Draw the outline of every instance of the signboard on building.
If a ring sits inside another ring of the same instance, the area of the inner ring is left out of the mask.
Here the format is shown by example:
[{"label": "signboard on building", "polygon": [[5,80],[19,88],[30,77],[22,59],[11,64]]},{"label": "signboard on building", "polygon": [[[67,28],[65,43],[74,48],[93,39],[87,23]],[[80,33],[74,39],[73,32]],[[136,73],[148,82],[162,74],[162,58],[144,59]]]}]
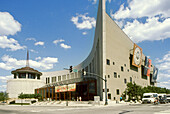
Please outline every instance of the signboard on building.
[{"label": "signboard on building", "polygon": [[142,57],[142,47],[141,49],[138,45],[134,44],[133,55],[132,65],[137,67],[141,67]]},{"label": "signboard on building", "polygon": [[76,84],[69,84],[68,87],[68,91],[67,89],[67,85],[60,86],[56,86],[55,88],[55,92],[61,92],[72,91],[76,91]]},{"label": "signboard on building", "polygon": [[150,76],[150,72],[151,64],[151,59],[148,59],[148,65],[147,76]]},{"label": "signboard on building", "polygon": [[144,73],[145,76],[150,76],[150,72],[151,64],[151,59],[149,59],[146,57],[145,56],[145,60]]},{"label": "signboard on building", "polygon": [[158,73],[158,67],[157,69],[154,65],[153,71],[152,80],[150,81],[155,82],[156,82]]}]

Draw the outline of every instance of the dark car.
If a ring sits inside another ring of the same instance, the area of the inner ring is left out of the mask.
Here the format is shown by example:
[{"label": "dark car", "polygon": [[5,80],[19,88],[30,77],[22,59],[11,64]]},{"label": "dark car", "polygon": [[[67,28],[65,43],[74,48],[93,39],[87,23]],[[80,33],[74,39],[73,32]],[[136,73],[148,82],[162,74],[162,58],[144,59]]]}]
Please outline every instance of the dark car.
[{"label": "dark car", "polygon": [[166,95],[164,96],[159,96],[159,101],[161,104],[165,104],[169,102],[168,101]]}]

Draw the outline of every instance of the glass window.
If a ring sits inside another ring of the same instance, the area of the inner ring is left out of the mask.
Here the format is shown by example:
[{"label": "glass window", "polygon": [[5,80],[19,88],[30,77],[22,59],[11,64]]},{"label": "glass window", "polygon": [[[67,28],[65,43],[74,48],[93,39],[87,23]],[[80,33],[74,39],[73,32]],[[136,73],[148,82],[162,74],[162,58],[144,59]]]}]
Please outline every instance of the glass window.
[{"label": "glass window", "polygon": [[115,65],[115,62],[113,62],[113,65]]},{"label": "glass window", "polygon": [[50,83],[50,78],[48,76],[48,83]]},{"label": "glass window", "polygon": [[74,73],[71,73],[71,79],[75,78],[74,77]]},{"label": "glass window", "polygon": [[122,65],[121,67],[121,71],[124,71],[124,69]]},{"label": "glass window", "polygon": [[58,81],[61,81],[61,76],[58,76]]},{"label": "glass window", "polygon": [[111,99],[111,93],[108,93],[108,99]]},{"label": "glass window", "polygon": [[132,77],[130,77],[130,82],[132,82]]},{"label": "glass window", "polygon": [[125,78],[124,81],[125,85],[127,82],[127,80]]},{"label": "glass window", "polygon": [[126,64],[123,65],[126,67]]},{"label": "glass window", "polygon": [[107,65],[110,65],[110,60],[108,58],[106,61]]},{"label": "glass window", "polygon": [[35,79],[35,74],[29,73],[28,74],[28,78],[31,79]]},{"label": "glass window", "polygon": [[46,83],[47,85],[48,80],[46,77]]},{"label": "glass window", "polygon": [[62,79],[65,80],[66,80],[66,75],[62,75]]},{"label": "glass window", "polygon": [[26,74],[25,73],[21,73],[20,75],[19,73],[19,78],[26,78]]},{"label": "glass window", "polygon": [[118,78],[120,78],[120,75],[118,75]]},{"label": "glass window", "polygon": [[37,79],[40,79],[40,75],[37,75]]},{"label": "glass window", "polygon": [[114,78],[117,78],[117,74],[118,73],[114,72]]},{"label": "glass window", "polygon": [[67,80],[69,80],[69,74],[67,74]]},{"label": "glass window", "polygon": [[108,75],[108,78],[110,78],[110,75]]},{"label": "glass window", "polygon": [[52,77],[52,83],[55,82],[56,82],[56,77]]},{"label": "glass window", "polygon": [[118,96],[120,94],[119,91],[119,89],[116,90]]}]

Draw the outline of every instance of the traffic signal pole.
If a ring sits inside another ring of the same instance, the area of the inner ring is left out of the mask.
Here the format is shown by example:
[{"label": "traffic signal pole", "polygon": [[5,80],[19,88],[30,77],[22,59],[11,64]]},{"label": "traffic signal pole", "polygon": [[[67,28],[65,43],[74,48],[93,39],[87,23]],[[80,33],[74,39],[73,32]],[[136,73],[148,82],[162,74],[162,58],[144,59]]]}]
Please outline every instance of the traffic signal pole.
[{"label": "traffic signal pole", "polygon": [[107,79],[105,75],[105,79],[100,76],[100,75],[93,73],[87,72],[83,70],[82,73],[82,75],[86,74],[90,74],[95,76],[85,76],[88,77],[97,77],[102,80],[105,81],[105,105],[108,105],[107,92]]}]

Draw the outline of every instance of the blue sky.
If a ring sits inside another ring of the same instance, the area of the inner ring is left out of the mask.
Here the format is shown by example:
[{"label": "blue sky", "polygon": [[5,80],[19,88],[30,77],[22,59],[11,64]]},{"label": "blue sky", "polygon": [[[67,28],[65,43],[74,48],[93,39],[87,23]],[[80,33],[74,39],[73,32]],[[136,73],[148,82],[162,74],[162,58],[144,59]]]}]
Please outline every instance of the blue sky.
[{"label": "blue sky", "polygon": [[[93,43],[98,4],[98,0],[28,0],[0,0],[0,91],[4,91],[6,88],[6,80],[12,78],[11,71],[25,66],[26,50],[29,49],[30,53],[30,66],[42,72],[61,70],[67,68],[71,65],[76,66],[87,57],[91,50]],[[170,0],[154,0],[150,1],[146,0],[107,0],[106,4],[107,6],[107,12],[117,23],[129,37],[143,49],[143,53],[151,58],[153,63],[159,68],[158,86],[170,88],[170,39],[170,6]]]}]

